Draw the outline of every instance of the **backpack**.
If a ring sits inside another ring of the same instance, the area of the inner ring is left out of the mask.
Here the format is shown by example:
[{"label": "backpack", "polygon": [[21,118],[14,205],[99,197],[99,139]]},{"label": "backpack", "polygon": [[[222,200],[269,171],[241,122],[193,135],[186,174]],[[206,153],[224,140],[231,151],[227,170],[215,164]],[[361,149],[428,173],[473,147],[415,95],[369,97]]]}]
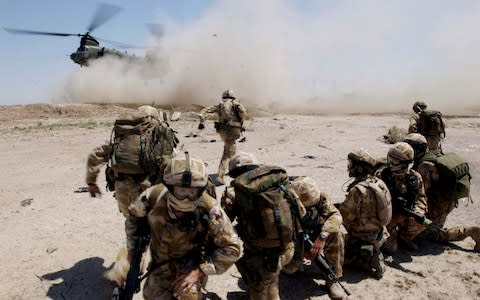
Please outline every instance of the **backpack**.
[{"label": "backpack", "polygon": [[110,143],[112,146],[112,153],[110,159],[110,165],[115,173],[132,174],[151,174],[156,171],[164,155],[170,155],[178,144],[178,140],[173,129],[165,122],[154,119],[141,112],[134,112],[136,113],[127,114],[116,120],[111,134]]},{"label": "backpack", "polygon": [[372,175],[365,180],[358,183],[355,187],[359,189],[362,194],[368,195],[369,199],[362,202],[362,205],[356,213],[360,219],[361,218],[371,219],[369,218],[376,216],[379,226],[386,226],[391,221],[392,213],[392,200],[390,192],[386,184],[382,180]]},{"label": "backpack", "polygon": [[448,153],[444,154],[439,151],[429,151],[423,156],[422,161],[429,161],[434,163],[439,173],[439,179],[433,188],[436,191],[444,198],[458,200],[458,199],[470,196],[470,185],[472,177],[470,173],[469,164],[461,157],[455,153]]},{"label": "backpack", "polygon": [[229,99],[229,100],[221,102],[219,108],[219,120],[221,123],[225,123],[229,124],[233,126],[240,127],[243,122],[245,118],[245,110],[243,106],[237,101],[233,99]]},{"label": "backpack", "polygon": [[283,253],[288,243],[296,241],[296,234],[300,227],[299,224],[298,208],[296,202],[296,197],[289,185],[289,179],[286,171],[279,167],[262,165],[237,177],[231,184],[233,186],[238,209],[239,233],[244,242],[256,248],[271,250],[275,252]]},{"label": "backpack", "polygon": [[445,126],[444,122],[442,118],[442,113],[438,111],[433,111],[428,110],[420,112],[418,121],[417,122],[417,132],[425,136],[437,136],[445,137]]}]

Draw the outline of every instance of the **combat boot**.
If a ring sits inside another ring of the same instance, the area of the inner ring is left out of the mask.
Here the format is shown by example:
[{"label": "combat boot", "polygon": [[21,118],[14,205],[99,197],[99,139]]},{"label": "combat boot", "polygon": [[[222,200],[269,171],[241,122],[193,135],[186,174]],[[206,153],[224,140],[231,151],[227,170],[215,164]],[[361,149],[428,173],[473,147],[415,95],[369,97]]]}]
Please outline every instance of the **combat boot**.
[{"label": "combat boot", "polygon": [[331,280],[327,280],[326,285],[329,291],[329,295],[330,299],[335,300],[340,300],[347,299],[347,296],[344,291],[341,287],[337,282]]},{"label": "combat boot", "polygon": [[375,279],[381,279],[386,269],[384,262],[384,258],[382,253],[380,252],[379,252],[375,254],[374,255],[371,260],[371,266],[373,270],[372,274]]},{"label": "combat boot", "polygon": [[473,251],[480,252],[480,227],[476,226],[468,226],[470,227],[466,227],[465,230],[466,235],[470,236],[475,242],[476,244]]}]

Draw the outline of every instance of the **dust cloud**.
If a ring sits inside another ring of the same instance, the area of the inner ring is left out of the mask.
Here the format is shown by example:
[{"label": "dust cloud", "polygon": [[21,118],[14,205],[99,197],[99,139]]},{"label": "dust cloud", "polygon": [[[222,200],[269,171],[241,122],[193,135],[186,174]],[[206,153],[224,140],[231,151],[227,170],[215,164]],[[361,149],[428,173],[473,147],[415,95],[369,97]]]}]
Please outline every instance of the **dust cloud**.
[{"label": "dust cloud", "polygon": [[153,48],[147,51],[147,59],[139,62],[109,58],[96,61],[91,67],[81,69],[67,77],[55,94],[54,100],[72,102],[132,102],[161,104],[192,103],[206,105],[217,102],[223,90],[230,88],[248,105],[280,111],[313,112],[379,112],[408,111],[415,100],[422,99],[433,109],[440,109],[447,113],[463,113],[480,110],[480,85],[476,82],[480,75],[479,60],[480,36],[475,32],[480,25],[480,3],[473,1],[301,1],[243,1],[223,0],[215,3],[196,19],[187,23],[176,23],[166,15],[159,15],[159,22],[165,24],[165,36],[160,40],[150,40]]}]

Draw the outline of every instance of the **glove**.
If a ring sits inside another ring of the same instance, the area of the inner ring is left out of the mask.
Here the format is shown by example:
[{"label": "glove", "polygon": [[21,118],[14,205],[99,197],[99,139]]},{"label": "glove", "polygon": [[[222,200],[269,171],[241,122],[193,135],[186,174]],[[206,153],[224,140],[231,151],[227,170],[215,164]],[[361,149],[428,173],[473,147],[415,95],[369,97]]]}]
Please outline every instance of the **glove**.
[{"label": "glove", "polygon": [[202,123],[199,123],[198,128],[199,130],[203,130],[205,127],[206,126]]},{"label": "glove", "polygon": [[91,197],[100,197],[102,193],[101,192],[97,184],[93,184],[92,183],[88,184],[88,192],[90,193]]}]

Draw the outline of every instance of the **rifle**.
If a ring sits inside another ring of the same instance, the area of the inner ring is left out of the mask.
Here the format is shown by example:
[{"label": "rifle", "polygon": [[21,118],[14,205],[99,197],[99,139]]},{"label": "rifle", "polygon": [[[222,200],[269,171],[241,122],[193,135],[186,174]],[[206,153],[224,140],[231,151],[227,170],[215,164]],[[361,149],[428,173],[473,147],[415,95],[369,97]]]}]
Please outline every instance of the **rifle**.
[{"label": "rifle", "polygon": [[127,277],[125,283],[122,287],[116,288],[113,291],[112,296],[112,300],[129,300],[133,299],[133,294],[140,292],[140,285],[143,278],[141,270],[141,264],[142,256],[146,249],[150,241],[150,234],[145,232],[135,241],[135,245],[134,252]]},{"label": "rifle", "polygon": [[[332,268],[329,266],[325,259],[323,255],[319,254],[315,259],[314,262],[317,266],[318,267],[326,273],[328,279],[337,283],[338,283],[348,296],[350,296],[351,292],[340,282]],[[313,242],[312,242],[308,233],[304,233],[304,239],[305,251],[310,251],[311,247],[313,246]]]},{"label": "rifle", "polygon": [[446,230],[439,226],[435,224],[429,219],[426,216],[416,212],[406,206],[407,200],[402,197],[397,197],[397,201],[402,205],[399,205],[398,213],[405,216],[412,217],[416,222],[420,224],[425,225],[429,228],[440,232],[446,233]]}]

